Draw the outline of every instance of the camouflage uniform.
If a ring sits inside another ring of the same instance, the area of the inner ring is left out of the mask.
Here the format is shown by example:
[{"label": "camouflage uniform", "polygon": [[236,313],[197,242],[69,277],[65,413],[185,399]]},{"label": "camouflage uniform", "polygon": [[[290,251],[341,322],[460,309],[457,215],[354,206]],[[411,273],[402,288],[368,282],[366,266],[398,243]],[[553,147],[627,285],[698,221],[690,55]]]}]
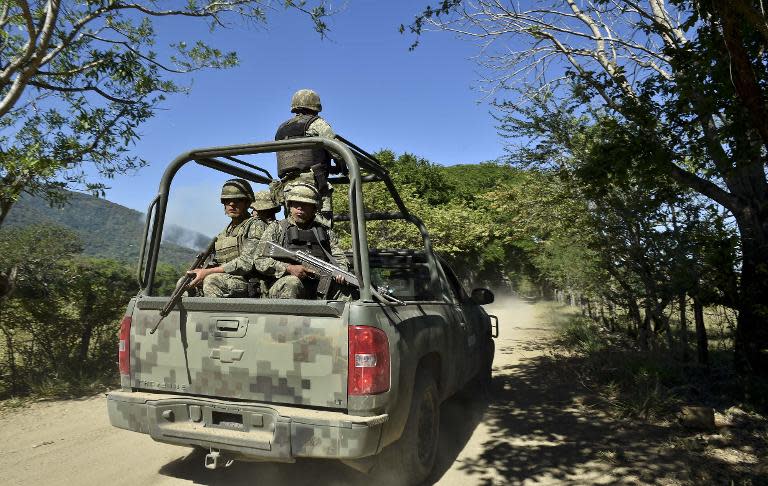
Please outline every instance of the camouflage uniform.
[{"label": "camouflage uniform", "polygon": [[[291,111],[296,115],[282,124],[276,136],[277,140],[284,138],[280,134],[284,126],[297,122],[304,117],[309,117],[300,111],[303,109],[312,110],[315,119],[306,127],[303,136],[310,137],[321,137],[331,140],[335,139],[335,134],[329,123],[317,115],[322,109],[319,96],[314,91],[304,89],[296,92],[293,96],[291,104]],[[326,214],[319,218],[325,223],[325,216],[333,210],[331,201],[333,189],[330,184],[326,182],[327,174],[330,170],[330,159],[327,160],[328,168],[323,170],[326,174],[318,176],[312,168],[280,176],[282,180],[272,187],[273,195],[278,203],[283,203],[281,191],[283,185],[294,183],[305,183],[315,186],[320,190],[322,197],[322,203],[319,211]],[[340,155],[331,151],[327,153],[329,157],[338,160],[342,160]]]},{"label": "camouflage uniform", "polygon": [[258,243],[268,224],[252,216],[236,226],[231,224],[217,235],[217,242],[227,237],[236,237],[238,242],[238,255],[234,259],[224,262],[215,257],[213,264],[223,266],[224,273],[216,273],[207,276],[203,282],[203,295],[207,297],[248,297],[248,277],[253,275],[253,262],[257,255]]},{"label": "camouflage uniform", "polygon": [[[221,267],[224,273],[211,273],[205,277],[202,283],[203,295],[207,297],[248,297],[248,277],[253,275],[253,262],[256,256],[258,248],[258,243],[267,224],[257,218],[250,217],[246,215],[242,221],[236,224],[234,220],[221,232],[217,236],[215,244],[215,251],[212,263],[214,267]],[[230,179],[224,183],[220,196],[222,203],[232,200],[246,200],[252,203],[254,199],[254,193],[249,183],[243,179]]]},{"label": "camouflage uniform", "polygon": [[[283,262],[267,257],[258,257],[254,264],[256,270],[267,277],[273,279],[274,283],[269,287],[268,298],[308,298],[313,297],[305,295],[305,287],[301,279],[292,275],[287,272],[288,263]],[[344,270],[348,270],[348,263],[344,251],[338,246],[338,239],[334,232],[316,221],[313,221],[307,226],[302,229],[322,228],[326,229],[330,241],[331,255],[335,260],[335,264]],[[271,242],[281,244],[288,229],[292,226],[297,226],[294,220],[289,216],[286,223],[276,222],[271,223],[265,230],[261,239],[262,243]]]},{"label": "camouflage uniform", "polygon": [[[254,201],[251,205],[251,207],[254,211],[253,217],[258,216],[255,211],[276,211],[280,209],[280,205],[275,202],[270,191],[259,191],[254,194]],[[268,223],[275,220],[273,216],[269,221],[265,221]]]}]

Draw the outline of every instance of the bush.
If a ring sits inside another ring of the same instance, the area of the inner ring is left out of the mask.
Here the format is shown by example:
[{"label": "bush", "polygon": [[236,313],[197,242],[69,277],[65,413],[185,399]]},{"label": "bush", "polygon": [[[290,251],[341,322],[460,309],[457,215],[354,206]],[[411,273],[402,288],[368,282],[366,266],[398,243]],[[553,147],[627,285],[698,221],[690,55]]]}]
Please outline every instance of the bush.
[{"label": "bush", "polygon": [[626,342],[602,329],[589,319],[578,317],[567,322],[559,332],[560,344],[578,356],[578,365],[575,369],[581,382],[595,390],[600,397],[607,402],[616,415],[623,418],[640,418],[646,420],[651,420],[665,417],[676,411],[675,405],[679,399],[673,390],[685,382],[683,368],[666,354],[650,352],[641,352],[627,345]]}]

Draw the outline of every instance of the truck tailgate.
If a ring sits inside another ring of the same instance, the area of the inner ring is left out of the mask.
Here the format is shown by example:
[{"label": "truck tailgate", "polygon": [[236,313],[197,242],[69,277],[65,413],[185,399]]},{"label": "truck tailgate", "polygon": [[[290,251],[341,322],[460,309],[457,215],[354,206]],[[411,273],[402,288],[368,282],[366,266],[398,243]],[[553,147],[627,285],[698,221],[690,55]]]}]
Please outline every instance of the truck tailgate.
[{"label": "truck tailgate", "polygon": [[262,402],[290,404],[342,409],[347,407],[347,307],[344,303],[300,300],[186,298],[162,322],[154,335],[149,332],[159,319],[159,311],[168,298],[143,297],[138,299],[133,311],[130,342],[131,358],[131,388],[153,390]]}]

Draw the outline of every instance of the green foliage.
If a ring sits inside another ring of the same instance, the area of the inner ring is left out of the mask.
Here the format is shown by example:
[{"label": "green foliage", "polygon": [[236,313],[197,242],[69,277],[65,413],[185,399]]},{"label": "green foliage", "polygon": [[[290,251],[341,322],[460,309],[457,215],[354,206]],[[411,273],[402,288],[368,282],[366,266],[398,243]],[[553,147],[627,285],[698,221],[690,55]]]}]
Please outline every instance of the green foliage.
[{"label": "green foliage", "polygon": [[[502,92],[511,89],[514,99],[498,104],[501,134],[524,145],[510,148],[513,159],[542,170],[565,171],[577,180],[581,197],[596,204],[598,212],[606,211],[602,227],[610,228],[604,251],[619,249],[609,270],[628,303],[641,290],[641,301],[660,330],[666,328],[662,311],[673,288],[689,290],[704,298],[720,299],[739,308],[735,358],[740,370],[764,373],[768,370],[768,247],[766,202],[768,198],[768,113],[764,101],[768,96],[768,81],[766,12],[757,1],[674,0],[667,2],[552,2],[508,8],[499,1],[442,1],[418,15],[409,29],[418,36],[426,22],[450,32],[461,31],[481,43],[478,59],[485,78]],[[732,241],[735,230],[717,222],[729,217],[738,228],[739,262]],[[706,207],[714,202],[725,209],[712,216]],[[714,255],[719,241],[728,254]],[[715,268],[706,266],[717,259],[723,264]],[[676,246],[670,235],[678,236],[682,244]],[[708,285],[718,285],[716,292],[707,292]],[[615,35],[617,25],[629,26]],[[627,231],[616,231],[621,221]]]},{"label": "green foliage", "polygon": [[584,353],[592,353],[601,351],[607,347],[607,343],[604,338],[600,335],[600,329],[595,325],[586,320],[577,318],[570,321],[560,330],[560,338],[566,346]]},{"label": "green foliage", "polygon": [[54,225],[32,226],[4,229],[0,233],[0,268],[7,271],[15,267],[19,274],[15,280],[16,291],[23,293],[33,295],[42,291],[47,284],[41,277],[56,269],[62,261],[81,251],[80,241],[75,233]]},{"label": "green foliage", "polygon": [[589,319],[575,318],[563,326],[559,333],[561,344],[581,358],[577,367],[572,370],[583,384],[593,389],[604,400],[608,403],[613,413],[622,418],[641,418],[646,421],[661,418],[670,418],[677,409],[681,398],[674,395],[673,390],[685,383],[684,369],[667,354],[638,352],[612,336]]},{"label": "green foliage", "polygon": [[483,201],[478,201],[479,197],[493,188],[502,184],[511,185],[518,183],[521,178],[520,171],[508,164],[493,162],[483,162],[478,164],[463,164],[443,167],[441,172],[445,180],[451,187],[451,197],[460,199],[473,208],[482,209]]},{"label": "green foliage", "polygon": [[185,265],[173,265],[166,263],[160,262],[156,269],[154,282],[157,296],[167,296],[171,295],[178,281],[184,274],[192,262],[188,261]]},{"label": "green foliage", "polygon": [[125,305],[138,289],[131,269],[120,263],[109,260],[78,257],[79,249],[77,235],[66,229],[49,225],[20,227],[0,230],[0,264],[4,268],[17,268],[15,288],[0,299],[0,351],[0,396],[55,392],[65,395],[92,388],[95,384],[111,380],[115,370],[115,337]]},{"label": "green foliage", "polygon": [[[434,250],[444,256],[461,277],[475,284],[506,285],[513,275],[528,266],[519,259],[525,257],[511,241],[503,239],[506,229],[494,228],[483,195],[501,184],[517,180],[517,171],[503,165],[487,163],[476,166],[471,165],[443,167],[411,154],[396,156],[391,150],[383,150],[374,154],[388,170],[408,210],[423,221],[428,230]],[[410,223],[386,221],[368,222],[369,246],[373,248],[424,248],[424,242],[416,227]],[[383,183],[370,183],[363,186],[365,208],[369,211],[397,211],[396,206]],[[342,244],[350,245],[349,226],[341,223],[338,227]],[[334,209],[338,212],[348,212],[345,200]]]},{"label": "green foliage", "polygon": [[551,93],[545,92],[531,99],[528,106],[509,106],[510,114],[504,118],[504,130],[522,132],[537,141],[516,149],[514,156],[519,165],[540,170],[527,173],[521,184],[490,197],[497,201],[512,201],[511,209],[502,202],[490,206],[501,215],[510,215],[507,221],[543,276],[560,288],[571,289],[591,300],[631,309],[642,346],[654,338],[640,314],[640,308],[652,316],[656,333],[666,329],[665,308],[683,292],[705,301],[735,306],[736,252],[734,229],[725,225],[725,215],[691,191],[680,185],[659,168],[659,146],[647,143],[644,133],[633,129],[634,125],[608,115],[602,110],[584,111],[580,98],[556,100]]},{"label": "green foliage", "polygon": [[[77,188],[101,194],[107,186],[100,180],[141,168],[147,163],[128,154],[129,147],[139,139],[138,127],[152,117],[167,95],[185,92],[189,88],[180,83],[183,76],[202,69],[221,69],[236,66],[239,60],[234,52],[223,52],[198,40],[173,42],[166,48],[157,48],[158,36],[153,23],[159,16],[206,21],[212,30],[230,25],[232,21],[265,23],[268,4],[259,0],[243,0],[174,2],[171,6],[162,7],[154,1],[125,2],[120,0],[106,2],[80,1],[46,2],[32,7],[26,2],[5,2],[0,10],[0,57],[3,61],[0,79],[0,225],[22,193],[37,195],[54,202],[67,195],[62,188]],[[322,0],[315,5],[305,2],[285,1],[284,6],[307,14],[321,36],[327,30],[324,19],[329,13]]]},{"label": "green foliage", "polygon": [[[9,214],[3,227],[14,228],[36,225],[63,227],[76,233],[82,245],[83,254],[89,256],[109,258],[133,265],[137,263],[144,226],[144,215],[139,212],[93,196],[77,193],[68,193],[60,198],[66,201],[52,206],[42,198],[28,196],[22,197]],[[167,241],[161,244],[160,260],[177,266],[189,264],[195,256],[195,250]],[[197,239],[205,239],[202,235],[186,232]]]},{"label": "green foliage", "polygon": [[441,167],[415,155],[406,153],[396,157],[392,151],[384,149],[374,155],[391,174],[393,179],[398,183],[405,184],[426,203],[432,205],[444,204],[450,200],[454,188],[444,175]]}]

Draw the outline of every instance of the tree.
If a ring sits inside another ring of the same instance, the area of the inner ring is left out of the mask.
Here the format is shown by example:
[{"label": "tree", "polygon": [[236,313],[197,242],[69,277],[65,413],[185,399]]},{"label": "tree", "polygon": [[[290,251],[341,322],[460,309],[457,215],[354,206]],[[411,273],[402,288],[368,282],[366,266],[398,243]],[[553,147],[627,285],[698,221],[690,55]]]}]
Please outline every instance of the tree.
[{"label": "tree", "polygon": [[[62,263],[72,255],[80,251],[80,244],[76,235],[65,229],[52,226],[30,226],[23,228],[3,229],[0,233],[0,268],[11,269],[8,273],[14,277],[6,280],[7,286],[4,293],[0,295],[0,331],[3,335],[4,363],[0,364],[0,388],[4,388],[12,394],[22,392],[26,381],[17,356],[23,353],[23,346],[20,342],[20,338],[28,337],[28,320],[17,319],[20,301],[37,298],[46,295],[57,280]],[[12,299],[15,295],[20,299]]]},{"label": "tree", "polygon": [[735,357],[739,369],[768,374],[768,235],[768,183],[766,173],[768,130],[765,102],[768,91],[768,67],[763,58],[768,42],[767,18],[758,1],[748,0],[731,2],[676,0],[666,3],[661,0],[628,0],[584,2],[573,0],[539,2],[529,8],[488,0],[473,1],[447,0],[417,16],[410,30],[418,34],[429,25],[478,40],[482,44],[481,63],[489,70],[493,89],[517,89],[524,94],[518,105],[524,103],[545,89],[558,94],[576,92],[586,108],[598,106],[632,126],[645,145],[646,159],[657,170],[724,207],[733,215],[739,230],[742,259],[739,286]]},{"label": "tree", "polygon": [[[580,98],[555,99],[551,94],[542,93],[526,108],[516,108],[516,117],[506,117],[502,129],[532,138],[536,141],[514,152],[518,164],[536,168],[526,172],[522,183],[485,194],[487,206],[498,226],[506,226],[527,252],[539,271],[558,288],[574,291],[586,298],[588,313],[593,301],[626,308],[641,348],[647,348],[655,335],[663,332],[671,349],[674,339],[666,310],[673,300],[685,303],[685,295],[711,303],[735,306],[730,281],[722,276],[734,276],[736,252],[720,212],[702,197],[681,186],[654,166],[646,141],[627,123],[611,117],[601,110],[582,113]],[[688,348],[681,346],[682,355]]]},{"label": "tree", "polygon": [[[137,128],[152,116],[166,95],[187,90],[177,80],[184,75],[206,68],[228,68],[238,64],[235,52],[223,52],[202,42],[175,42],[167,49],[156,48],[157,33],[152,22],[161,17],[174,17],[208,22],[211,29],[226,27],[234,22],[265,23],[269,2],[261,0],[176,0],[167,2],[108,0],[5,0],[0,3],[0,171],[0,225],[21,193],[38,194],[55,203],[65,195],[60,188],[79,188],[102,193],[105,185],[89,175],[94,173],[107,178],[141,168],[146,162],[127,154],[128,147],[139,138]],[[322,37],[327,29],[324,19],[329,13],[323,0],[311,5],[306,0],[284,0],[284,6],[307,14]]]}]

